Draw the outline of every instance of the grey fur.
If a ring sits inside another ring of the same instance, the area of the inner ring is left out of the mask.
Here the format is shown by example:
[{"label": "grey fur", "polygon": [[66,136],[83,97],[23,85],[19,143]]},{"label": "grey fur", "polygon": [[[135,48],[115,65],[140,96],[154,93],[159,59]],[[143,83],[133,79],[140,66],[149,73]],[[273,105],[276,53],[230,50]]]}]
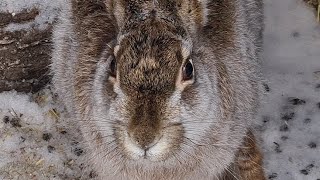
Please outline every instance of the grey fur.
[{"label": "grey fur", "polygon": [[[175,91],[167,101],[165,112],[170,122],[181,122],[184,129],[184,138],[179,150],[175,151],[162,161],[155,162],[143,159],[134,160],[137,155],[132,155],[133,160],[126,158],[122,153],[128,153],[124,147],[120,142],[125,142],[115,135],[114,119],[118,120],[125,124],[129,122],[125,108],[129,98],[118,84],[113,85],[111,93],[105,82],[108,78],[107,72],[110,64],[109,55],[109,47],[113,46],[114,42],[119,43],[128,31],[118,26],[117,34],[104,36],[103,33],[110,33],[103,29],[104,24],[94,24],[78,28],[77,23],[95,22],[102,11],[86,16],[80,16],[82,9],[75,9],[71,2],[67,0],[54,31],[53,39],[54,45],[51,70],[53,74],[53,84],[57,92],[75,121],[79,124],[88,149],[88,161],[94,165],[100,179],[140,179],[144,180],[153,179],[219,179],[234,162],[237,151],[241,146],[243,138],[255,119],[260,95],[260,70],[259,55],[262,42],[263,17],[262,12],[262,0],[205,0],[206,4],[200,7],[211,8],[203,14],[208,14],[200,28],[188,16],[180,17],[188,35],[182,39],[193,44],[192,56],[197,75],[195,85],[190,94],[185,94],[184,89]],[[108,17],[112,24],[122,24],[124,20],[117,16],[117,21],[122,21],[117,23],[113,13],[106,13],[104,17]],[[109,0],[89,0],[87,4],[107,4],[107,9],[111,9]],[[168,141],[168,148],[172,148],[169,133],[176,134],[175,129],[162,132]],[[119,133],[126,132],[125,126],[119,126]],[[221,6],[224,3],[231,5],[227,7]],[[221,28],[226,27],[229,31],[225,31]],[[95,141],[102,141],[99,146]],[[222,24],[213,24],[221,21]],[[229,15],[224,20],[224,15]]]}]

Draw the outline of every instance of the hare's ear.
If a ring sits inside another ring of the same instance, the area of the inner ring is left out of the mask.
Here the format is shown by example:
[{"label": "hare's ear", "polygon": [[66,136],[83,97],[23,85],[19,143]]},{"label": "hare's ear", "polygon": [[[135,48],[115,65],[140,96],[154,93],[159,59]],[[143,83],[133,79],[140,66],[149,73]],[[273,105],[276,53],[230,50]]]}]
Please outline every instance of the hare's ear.
[{"label": "hare's ear", "polygon": [[207,0],[177,0],[178,6],[178,12],[183,22],[187,27],[189,31],[193,34],[195,34],[206,24],[207,20]]}]

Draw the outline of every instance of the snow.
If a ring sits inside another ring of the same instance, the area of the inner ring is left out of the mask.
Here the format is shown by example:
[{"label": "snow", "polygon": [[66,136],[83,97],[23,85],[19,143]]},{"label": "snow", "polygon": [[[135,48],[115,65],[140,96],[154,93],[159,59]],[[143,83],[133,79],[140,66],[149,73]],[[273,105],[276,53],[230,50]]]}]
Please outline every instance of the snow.
[{"label": "snow", "polygon": [[27,119],[28,123],[36,123],[36,124],[42,121],[43,117],[42,113],[42,109],[36,103],[32,102],[30,102],[30,96],[26,95],[19,95],[15,92],[4,92],[0,94],[0,112],[5,113],[3,112],[5,109],[9,109],[11,111],[16,111],[20,113],[21,114],[27,114],[31,115],[30,119]]},{"label": "snow", "polygon": [[[262,135],[262,146],[264,151],[266,172],[269,179],[290,180],[314,180],[320,178],[320,108],[318,104],[320,101],[320,63],[320,26],[316,21],[313,13],[302,1],[294,0],[269,0],[265,2],[265,21],[266,25],[264,43],[263,69],[270,91],[267,96],[267,100],[263,105],[261,111],[261,120],[258,128]],[[293,98],[303,100],[305,103],[294,105]]]},{"label": "snow", "polygon": [[265,32],[265,45],[264,50],[265,54],[264,67],[267,70],[271,70],[277,72],[287,73],[304,72],[311,72],[319,69],[319,61],[320,53],[319,49],[320,43],[320,28],[319,23],[316,22],[314,13],[300,0],[264,0],[265,8],[265,21],[266,25]]},{"label": "snow", "polygon": [[[266,77],[267,97],[261,108],[256,128],[261,140],[261,145],[265,159],[264,167],[268,179],[281,180],[313,180],[320,179],[320,103],[320,54],[320,26],[315,20],[315,16],[311,9],[300,0],[265,0],[265,18],[266,25],[264,42],[263,65],[263,71]],[[46,179],[68,179],[91,176],[90,170],[84,172],[81,164],[82,144],[77,143],[81,140],[76,130],[72,129],[72,125],[66,123],[68,115],[60,103],[51,92],[50,86],[36,94],[22,94],[14,91],[0,93],[0,179],[18,179],[16,177]],[[37,28],[42,29],[52,22],[63,3],[63,0],[56,1],[44,0],[0,0],[0,12],[8,12],[15,15],[25,9],[31,10],[34,6],[39,8],[39,14],[34,20],[21,25],[13,24],[6,25],[3,30],[12,31],[24,29]]]},{"label": "snow", "polygon": [[21,30],[28,30],[34,27],[43,30],[47,28],[48,24],[51,24],[54,20],[57,15],[57,14],[63,5],[63,0],[52,0],[54,1],[46,0],[1,0],[0,3],[0,12],[4,12],[11,13],[13,17],[14,16],[21,12],[23,10],[31,11],[34,7],[35,8],[39,10],[39,14],[37,16],[34,21],[28,22],[21,24],[11,23],[6,27],[4,29],[5,31],[9,31],[11,32]]}]

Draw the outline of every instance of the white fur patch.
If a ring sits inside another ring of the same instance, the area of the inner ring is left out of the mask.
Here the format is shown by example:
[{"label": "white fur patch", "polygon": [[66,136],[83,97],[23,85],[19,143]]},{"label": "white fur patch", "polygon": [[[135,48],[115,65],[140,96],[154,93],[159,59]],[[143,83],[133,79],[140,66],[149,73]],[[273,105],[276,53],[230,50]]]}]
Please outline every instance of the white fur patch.
[{"label": "white fur patch", "polygon": [[143,149],[139,148],[135,143],[134,144],[127,133],[124,133],[124,146],[127,151],[131,157],[132,159],[137,160],[144,156],[145,153]]},{"label": "white fur patch", "polygon": [[152,161],[158,161],[162,154],[168,150],[169,147],[170,149],[170,147],[168,143],[168,139],[167,141],[166,138],[162,138],[162,139],[152,147],[146,152],[146,156]]}]

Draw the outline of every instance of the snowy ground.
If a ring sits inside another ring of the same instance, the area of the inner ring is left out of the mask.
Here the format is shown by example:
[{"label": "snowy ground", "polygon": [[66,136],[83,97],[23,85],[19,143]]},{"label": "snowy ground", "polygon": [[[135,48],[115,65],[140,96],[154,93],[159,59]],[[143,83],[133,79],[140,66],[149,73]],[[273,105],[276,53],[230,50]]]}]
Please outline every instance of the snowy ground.
[{"label": "snowy ground", "polygon": [[[267,81],[265,88],[268,92],[267,97],[262,107],[257,128],[261,135],[261,141],[265,159],[265,166],[267,178],[277,180],[320,180],[320,50],[320,26],[315,21],[314,13],[299,0],[265,0],[266,25],[263,68]],[[0,93],[0,179],[77,179],[82,175],[87,179],[95,174],[89,170],[83,171],[84,165],[80,163],[83,152],[77,132],[65,123],[67,116],[51,92],[49,87],[43,91],[33,95],[10,92]],[[36,4],[41,10],[38,18],[34,21],[19,26],[11,24],[6,27],[8,31],[12,31],[23,28],[34,27],[43,28],[45,24],[51,22],[60,5],[59,1],[29,0],[1,0],[0,5],[0,11],[6,11],[12,13],[18,13],[22,8],[31,8],[30,2]]]},{"label": "snowy ground", "polygon": [[49,87],[44,90],[35,94],[19,94],[15,92],[5,92],[0,94],[0,160],[0,180],[34,179],[38,180],[51,179],[78,179],[82,176],[85,179],[89,179],[88,176],[94,176],[90,170],[84,172],[85,165],[81,163],[81,157],[84,153],[78,131],[72,129],[72,125],[68,124],[67,115],[63,107],[59,105],[56,98],[53,95]]},{"label": "snowy ground", "polygon": [[269,0],[265,2],[265,8],[266,24],[263,69],[267,78],[270,91],[267,99],[261,111],[261,125],[259,129],[262,131],[263,147],[264,148],[266,171],[270,179],[289,180],[313,180],[320,179],[320,53],[319,49],[320,45],[320,26],[315,22],[313,13],[301,2],[297,0]]}]

